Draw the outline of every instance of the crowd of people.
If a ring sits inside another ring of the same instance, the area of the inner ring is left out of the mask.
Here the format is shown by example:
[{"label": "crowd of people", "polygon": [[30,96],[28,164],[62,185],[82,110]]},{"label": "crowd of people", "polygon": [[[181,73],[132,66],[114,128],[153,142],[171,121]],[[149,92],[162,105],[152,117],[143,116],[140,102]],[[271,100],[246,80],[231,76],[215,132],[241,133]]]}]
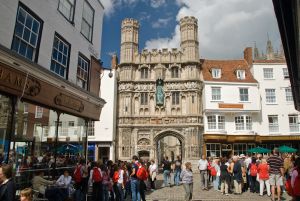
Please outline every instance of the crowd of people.
[{"label": "crowd of people", "polygon": [[239,195],[249,190],[252,193],[256,193],[262,196],[269,196],[271,200],[275,201],[275,198],[280,201],[282,193],[286,191],[285,187],[287,182],[290,181],[291,185],[291,190],[294,190],[294,193],[288,192],[296,201],[300,200],[300,186],[296,186],[300,180],[300,158],[293,154],[279,154],[279,151],[276,147],[271,155],[261,155],[261,154],[250,156],[242,154],[238,156],[237,155],[229,158],[224,157],[220,158],[216,157],[207,159],[204,154],[199,161],[198,166],[200,173],[200,177],[202,190],[209,190],[208,183],[211,182],[214,190],[218,191],[227,196],[231,193],[234,194]]},{"label": "crowd of people", "polygon": [[[62,175],[54,179],[45,178],[43,171],[37,171],[31,182],[32,185],[20,191],[19,196],[21,201],[32,201],[32,197],[35,196],[57,201],[85,201],[88,195],[92,201],[123,201],[129,198],[133,201],[146,201],[145,193],[147,190],[151,191],[155,191],[156,187],[156,178],[159,171],[159,167],[154,160],[146,161],[140,160],[137,156],[133,156],[131,161],[118,161],[115,163],[109,160],[105,164],[101,162],[87,162],[82,159],[77,163],[73,172],[65,170]],[[228,158],[224,157],[220,158],[216,157],[207,159],[204,154],[198,163],[198,168],[200,175],[200,181],[201,189],[195,189],[206,191],[213,190],[221,193],[226,196],[230,194],[239,195],[249,190],[252,193],[256,193],[262,196],[269,196],[271,200],[281,200],[281,196],[284,191],[288,191],[295,201],[300,200],[300,171],[300,158],[292,154],[279,154],[278,149],[275,148],[270,156],[262,155],[256,155],[250,156],[241,154],[241,155]],[[163,183],[161,187],[177,186],[182,185],[185,192],[184,200],[192,200],[193,194],[194,173],[191,162],[182,163],[181,159],[178,155],[177,160],[171,161],[166,156],[161,164],[163,177]],[[8,164],[3,164],[0,168],[0,201],[12,201],[16,200],[16,189],[13,177],[14,172],[12,166]],[[291,188],[285,188],[285,183],[291,183]]]}]

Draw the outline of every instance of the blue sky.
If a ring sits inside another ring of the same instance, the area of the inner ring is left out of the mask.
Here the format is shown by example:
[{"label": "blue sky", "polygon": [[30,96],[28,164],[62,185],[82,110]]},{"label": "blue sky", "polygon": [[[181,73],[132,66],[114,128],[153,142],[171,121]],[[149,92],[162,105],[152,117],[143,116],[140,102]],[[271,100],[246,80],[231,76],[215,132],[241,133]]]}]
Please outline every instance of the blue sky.
[{"label": "blue sky", "polygon": [[198,18],[200,55],[201,58],[226,59],[237,59],[242,57],[242,52],[246,46],[253,46],[255,42],[257,46],[261,51],[265,52],[266,43],[268,34],[273,43],[274,49],[278,49],[280,44],[280,37],[274,12],[271,0],[171,0],[101,0],[105,8],[105,13],[103,25],[101,57],[105,67],[110,66],[110,54],[116,52],[119,58],[120,42],[120,31],[121,21],[125,18],[133,18],[138,20],[140,24],[139,37],[139,51],[145,48],[151,49],[172,48],[179,47],[180,36],[178,22],[181,17],[186,16],[194,16]]}]

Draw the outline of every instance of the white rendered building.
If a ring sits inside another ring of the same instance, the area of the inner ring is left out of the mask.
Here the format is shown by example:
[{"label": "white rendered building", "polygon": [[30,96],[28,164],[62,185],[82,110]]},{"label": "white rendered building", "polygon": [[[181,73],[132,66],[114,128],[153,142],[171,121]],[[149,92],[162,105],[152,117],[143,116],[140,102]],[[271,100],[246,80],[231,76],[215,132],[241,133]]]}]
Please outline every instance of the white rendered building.
[{"label": "white rendered building", "polygon": [[300,132],[299,125],[299,112],[295,110],[287,66],[284,60],[254,60],[252,70],[254,77],[259,83],[259,89],[262,108],[261,111],[261,122],[259,126],[259,133],[261,146],[271,149],[276,146],[277,147],[283,145],[292,146],[299,149]]},{"label": "white rendered building", "polygon": [[251,48],[246,48],[245,52],[245,59],[237,60],[203,60],[202,67],[202,74],[204,86],[202,95],[203,99],[204,132],[203,136],[205,144],[204,144],[207,156],[228,156],[233,153],[236,154],[246,153],[247,149],[251,148],[255,146],[256,134],[259,128],[260,118],[260,107],[259,84],[253,77],[250,71],[250,66],[247,60],[248,56],[253,54]]}]

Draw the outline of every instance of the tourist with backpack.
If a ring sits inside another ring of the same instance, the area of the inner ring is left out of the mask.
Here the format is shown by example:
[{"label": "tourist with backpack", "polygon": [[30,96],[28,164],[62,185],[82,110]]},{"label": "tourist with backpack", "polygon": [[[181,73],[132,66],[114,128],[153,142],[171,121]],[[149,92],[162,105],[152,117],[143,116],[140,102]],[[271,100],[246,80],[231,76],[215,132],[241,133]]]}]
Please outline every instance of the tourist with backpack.
[{"label": "tourist with backpack", "polygon": [[215,159],[214,159],[211,165],[210,169],[210,173],[212,177],[214,189],[216,191],[220,190],[219,189],[219,180],[220,172],[219,159],[217,158]]},{"label": "tourist with backpack", "polygon": [[102,195],[103,191],[102,180],[103,176],[102,175],[101,169],[99,168],[100,164],[95,162],[94,163],[92,169],[90,171],[90,176],[89,183],[92,184],[92,200],[95,201],[102,201]]},{"label": "tourist with backpack", "polygon": [[136,176],[137,174],[137,178],[138,178],[140,183],[139,190],[141,198],[142,201],[146,201],[145,196],[146,186],[145,181],[148,179],[149,175],[147,169],[143,163],[142,161],[139,162],[139,166]]},{"label": "tourist with backpack", "polygon": [[252,160],[250,164],[249,163],[250,178],[251,182],[250,183],[250,192],[254,193],[256,192],[256,188],[257,178],[258,168],[256,162],[256,158],[254,157],[252,157]]},{"label": "tourist with backpack", "polygon": [[277,196],[279,201],[282,199],[280,199],[281,193],[281,188],[280,183],[282,180],[283,174],[284,176],[283,160],[279,155],[279,150],[278,148],[274,148],[273,153],[274,154],[270,156],[267,161],[269,165],[270,169],[269,170],[270,177],[270,181],[272,196],[272,201],[276,200],[275,199],[275,186],[277,189]]},{"label": "tourist with backpack", "polygon": [[74,186],[75,190],[74,195],[74,200],[77,201],[84,201],[84,194],[82,190],[83,172],[83,161],[79,161],[76,166],[73,174]]},{"label": "tourist with backpack", "polygon": [[295,162],[295,166],[292,172],[291,177],[291,184],[293,191],[293,195],[292,195],[294,199],[294,201],[300,201],[300,157],[298,157]]},{"label": "tourist with backpack", "polygon": [[260,186],[260,196],[263,196],[264,188],[265,185],[267,190],[267,195],[270,196],[271,196],[270,188],[269,177],[269,167],[265,158],[263,158],[258,166],[258,174]]},{"label": "tourist with backpack", "polygon": [[113,188],[115,195],[115,200],[118,201],[124,201],[124,192],[123,194],[124,185],[123,181],[124,175],[124,169],[123,171],[122,166],[120,162],[119,167],[116,163],[114,166],[113,183]]},{"label": "tourist with backpack", "polygon": [[132,171],[130,175],[131,185],[132,201],[139,201],[141,200],[139,188],[140,186],[140,182],[136,175],[139,167],[138,158],[138,157],[134,155],[132,158],[132,162],[131,166]]}]

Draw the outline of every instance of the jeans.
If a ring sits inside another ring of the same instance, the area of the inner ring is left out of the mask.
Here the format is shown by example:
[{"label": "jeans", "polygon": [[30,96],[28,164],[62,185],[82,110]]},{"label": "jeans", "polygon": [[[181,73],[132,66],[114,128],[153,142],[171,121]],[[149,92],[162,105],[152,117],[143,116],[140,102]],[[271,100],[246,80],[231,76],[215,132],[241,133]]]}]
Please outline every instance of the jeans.
[{"label": "jeans", "polygon": [[203,189],[208,187],[207,183],[208,181],[207,182],[208,173],[207,175],[207,170],[200,170],[200,176],[201,188]]},{"label": "jeans", "polygon": [[219,181],[220,177],[218,176],[214,176],[213,178],[213,182],[214,190],[218,190],[219,185]]},{"label": "jeans", "polygon": [[77,201],[85,201],[85,194],[80,190],[82,189],[76,189],[73,196],[74,196],[74,200]]},{"label": "jeans", "polygon": [[105,201],[109,201],[109,189],[108,185],[103,185],[103,189],[102,200]]},{"label": "jeans", "polygon": [[264,189],[264,185],[266,185],[267,193],[268,196],[272,195],[271,194],[270,190],[270,186],[269,179],[265,180],[260,180],[262,179],[259,180],[260,186],[260,195],[263,195]]},{"label": "jeans", "polygon": [[193,183],[187,184],[188,183],[184,183],[183,186],[185,190],[185,201],[193,200],[192,199],[193,187]]},{"label": "jeans", "polygon": [[139,188],[140,183],[139,180],[135,179],[132,179],[131,182],[131,189],[132,197],[132,201],[140,201],[141,199],[140,195]]},{"label": "jeans", "polygon": [[164,186],[167,186],[170,182],[170,170],[164,170],[163,174],[164,182]]},{"label": "jeans", "polygon": [[175,170],[174,177],[174,183],[175,185],[179,185],[180,179],[181,170],[179,169],[177,170]]}]

